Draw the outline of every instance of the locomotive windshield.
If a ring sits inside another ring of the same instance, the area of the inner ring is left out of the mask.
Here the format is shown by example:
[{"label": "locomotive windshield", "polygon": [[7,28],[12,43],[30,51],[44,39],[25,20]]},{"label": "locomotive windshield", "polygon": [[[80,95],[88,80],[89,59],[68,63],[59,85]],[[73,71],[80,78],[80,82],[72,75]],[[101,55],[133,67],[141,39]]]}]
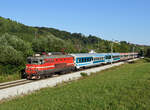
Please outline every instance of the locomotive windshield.
[{"label": "locomotive windshield", "polygon": [[38,59],[32,58],[28,58],[27,61],[28,64],[43,64],[44,63],[43,59]]}]

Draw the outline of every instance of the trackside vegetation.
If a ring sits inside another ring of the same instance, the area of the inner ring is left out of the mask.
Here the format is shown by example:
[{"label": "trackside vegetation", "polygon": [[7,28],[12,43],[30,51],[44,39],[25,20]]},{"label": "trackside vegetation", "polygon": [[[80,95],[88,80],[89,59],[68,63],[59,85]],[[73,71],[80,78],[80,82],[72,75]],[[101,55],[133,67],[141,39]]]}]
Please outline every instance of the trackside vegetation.
[{"label": "trackside vegetation", "polygon": [[26,96],[19,97],[12,100],[8,101],[1,102],[0,106],[0,110],[149,110],[150,108],[150,104],[149,106],[150,100],[150,67],[150,63],[145,60],[141,60],[136,62],[129,64],[122,65],[118,67],[116,67],[85,77],[80,80],[75,81],[58,85],[57,87],[51,88],[46,88]]}]

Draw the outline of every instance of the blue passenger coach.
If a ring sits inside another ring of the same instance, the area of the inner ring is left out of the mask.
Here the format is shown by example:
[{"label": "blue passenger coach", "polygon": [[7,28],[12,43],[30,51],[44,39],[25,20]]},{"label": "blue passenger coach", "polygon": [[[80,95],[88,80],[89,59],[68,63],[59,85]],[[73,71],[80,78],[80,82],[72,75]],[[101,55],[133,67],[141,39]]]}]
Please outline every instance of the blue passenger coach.
[{"label": "blue passenger coach", "polygon": [[103,53],[94,53],[93,56],[93,65],[97,65],[105,63],[105,54]]},{"label": "blue passenger coach", "polygon": [[72,54],[70,55],[74,56],[74,62],[77,69],[91,66],[93,65],[93,54],[85,53],[82,53],[78,54]]},{"label": "blue passenger coach", "polygon": [[81,53],[77,54],[72,54],[70,55],[74,56],[74,62],[77,69],[87,67],[94,66],[106,63],[116,62],[120,60],[120,53]]},{"label": "blue passenger coach", "polygon": [[105,54],[101,53],[82,53],[80,54],[72,54],[70,55],[74,56],[74,62],[76,66],[77,69],[87,67],[99,65],[103,63],[105,63]]}]

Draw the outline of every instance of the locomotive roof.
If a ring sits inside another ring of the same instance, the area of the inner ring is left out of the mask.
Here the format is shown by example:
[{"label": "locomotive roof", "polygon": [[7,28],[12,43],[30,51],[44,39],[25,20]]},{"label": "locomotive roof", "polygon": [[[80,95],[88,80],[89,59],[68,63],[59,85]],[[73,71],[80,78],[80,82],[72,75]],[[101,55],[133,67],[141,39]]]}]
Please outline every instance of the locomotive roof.
[{"label": "locomotive roof", "polygon": [[29,57],[27,58],[31,58],[35,59],[33,58],[40,59],[53,58],[63,58],[74,57],[70,55],[52,55],[46,56],[48,55],[43,55],[41,56],[35,56]]}]

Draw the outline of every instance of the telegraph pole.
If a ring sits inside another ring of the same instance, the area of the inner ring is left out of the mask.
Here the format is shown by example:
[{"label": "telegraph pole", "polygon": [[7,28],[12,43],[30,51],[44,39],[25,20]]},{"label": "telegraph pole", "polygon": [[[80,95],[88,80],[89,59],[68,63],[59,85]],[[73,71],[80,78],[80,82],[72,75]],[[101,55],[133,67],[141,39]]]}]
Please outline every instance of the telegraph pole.
[{"label": "telegraph pole", "polygon": [[111,65],[113,61],[113,40],[112,38],[111,50]]},{"label": "telegraph pole", "polygon": [[134,58],[134,51],[135,47],[133,47],[133,60]]},{"label": "telegraph pole", "polygon": [[35,30],[35,40],[37,36],[37,32]]}]

